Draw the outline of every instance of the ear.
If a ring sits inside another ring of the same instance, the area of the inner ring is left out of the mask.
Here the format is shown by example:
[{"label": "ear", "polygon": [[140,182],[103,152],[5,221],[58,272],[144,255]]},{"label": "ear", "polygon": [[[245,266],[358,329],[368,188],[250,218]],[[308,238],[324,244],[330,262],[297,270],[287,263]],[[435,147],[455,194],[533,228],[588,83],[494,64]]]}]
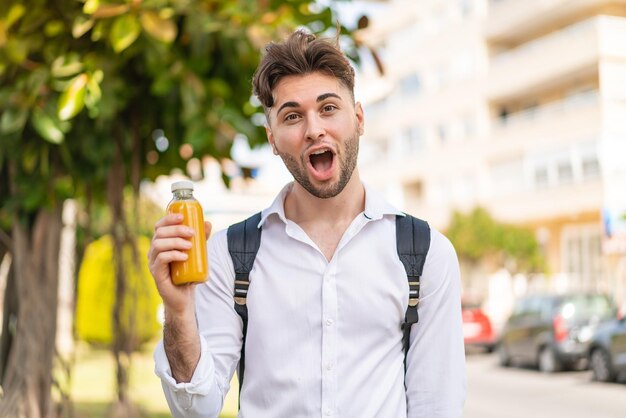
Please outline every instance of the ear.
[{"label": "ear", "polygon": [[268,141],[268,142],[272,148],[274,154],[277,155],[278,155],[277,149],[276,148],[272,131],[268,124],[265,125],[266,134]]},{"label": "ear", "polygon": [[364,114],[362,106],[360,102],[356,102],[355,107],[355,114],[357,121],[358,125],[358,129],[359,135],[363,135],[364,133]]}]

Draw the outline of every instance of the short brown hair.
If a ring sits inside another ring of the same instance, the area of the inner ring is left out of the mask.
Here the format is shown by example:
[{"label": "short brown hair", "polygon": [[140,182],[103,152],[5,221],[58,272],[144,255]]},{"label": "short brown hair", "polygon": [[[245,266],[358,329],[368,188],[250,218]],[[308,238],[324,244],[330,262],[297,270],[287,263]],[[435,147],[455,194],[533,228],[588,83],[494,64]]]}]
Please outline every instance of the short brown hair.
[{"label": "short brown hair", "polygon": [[297,30],[288,37],[284,42],[276,43],[271,43],[266,46],[266,51],[253,78],[253,92],[261,102],[267,115],[274,103],[273,90],[278,83],[283,77],[291,75],[305,75],[318,72],[334,77],[349,90],[354,101],[354,81],[355,73],[353,68],[335,42],[334,46],[329,40],[319,38],[302,30]]}]

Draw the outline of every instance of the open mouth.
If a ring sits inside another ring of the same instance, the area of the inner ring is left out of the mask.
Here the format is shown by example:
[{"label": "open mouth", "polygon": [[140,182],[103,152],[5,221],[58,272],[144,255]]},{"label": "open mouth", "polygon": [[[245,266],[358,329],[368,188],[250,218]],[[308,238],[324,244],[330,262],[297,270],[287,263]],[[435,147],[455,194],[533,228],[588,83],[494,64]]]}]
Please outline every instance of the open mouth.
[{"label": "open mouth", "polygon": [[309,155],[309,159],[311,171],[314,177],[319,180],[326,180],[332,176],[332,171],[334,164],[334,154],[331,149],[324,148],[326,149],[321,149],[314,152]]}]

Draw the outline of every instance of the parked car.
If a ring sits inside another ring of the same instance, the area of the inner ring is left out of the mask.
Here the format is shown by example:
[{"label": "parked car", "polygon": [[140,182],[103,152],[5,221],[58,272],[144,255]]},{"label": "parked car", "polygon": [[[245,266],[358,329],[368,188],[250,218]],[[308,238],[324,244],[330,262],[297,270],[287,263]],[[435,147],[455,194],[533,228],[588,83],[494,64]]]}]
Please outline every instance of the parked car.
[{"label": "parked car", "polygon": [[496,344],[496,337],[489,317],[484,313],[479,304],[466,302],[462,302],[462,308],[463,330],[465,347],[477,347],[482,348],[489,352],[493,351]]},{"label": "parked car", "polygon": [[554,372],[571,368],[584,366],[588,355],[590,340],[596,328],[602,323],[615,319],[617,315],[617,309],[611,298],[601,294],[579,293],[564,295],[534,295],[523,298],[515,306],[512,314],[503,327],[498,348],[500,365],[507,366],[514,362],[534,365],[544,372]]},{"label": "parked car", "polygon": [[598,328],[592,338],[590,343],[589,354],[589,364],[594,380],[606,382],[615,380],[621,374],[626,374],[626,315],[620,319],[616,319]]}]

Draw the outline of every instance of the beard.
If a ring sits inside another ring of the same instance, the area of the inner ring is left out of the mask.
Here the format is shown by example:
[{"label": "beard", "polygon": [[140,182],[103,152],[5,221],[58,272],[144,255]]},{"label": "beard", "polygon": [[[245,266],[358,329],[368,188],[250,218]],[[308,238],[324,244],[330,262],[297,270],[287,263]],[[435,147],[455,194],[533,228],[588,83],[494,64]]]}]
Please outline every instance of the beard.
[{"label": "beard", "polygon": [[299,161],[290,154],[284,153],[277,149],[278,154],[297,183],[299,184],[312,195],[318,198],[325,199],[334,197],[341,193],[351,178],[357,162],[359,147],[359,134],[357,129],[345,142],[345,147],[343,152],[338,152],[332,157],[338,159],[337,163],[340,171],[339,179],[335,182],[317,186],[312,183],[308,174],[304,157],[300,157]]}]

